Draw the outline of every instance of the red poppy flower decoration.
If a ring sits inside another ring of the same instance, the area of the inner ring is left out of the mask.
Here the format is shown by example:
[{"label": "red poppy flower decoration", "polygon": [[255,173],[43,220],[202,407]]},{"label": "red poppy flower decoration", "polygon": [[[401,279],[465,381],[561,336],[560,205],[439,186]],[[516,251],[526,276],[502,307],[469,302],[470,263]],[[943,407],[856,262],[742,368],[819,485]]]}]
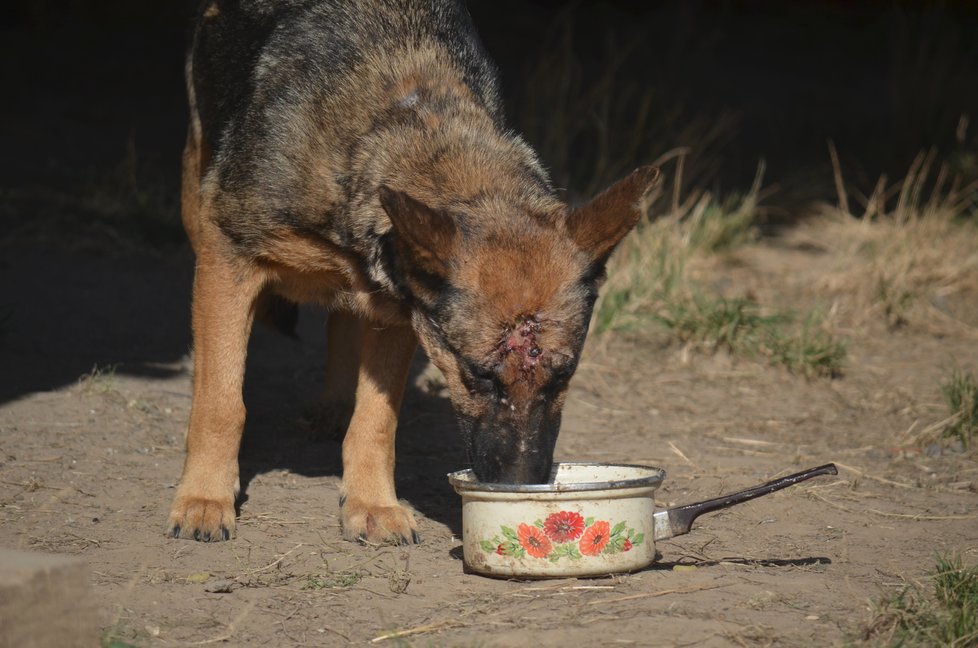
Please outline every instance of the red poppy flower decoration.
[{"label": "red poppy flower decoration", "polygon": [[521,523],[517,530],[519,542],[529,555],[538,558],[544,558],[552,551],[552,543],[542,531],[534,526]]},{"label": "red poppy flower decoration", "polygon": [[562,543],[575,540],[581,536],[585,528],[585,520],[578,512],[561,511],[560,512],[551,514],[546,518],[543,524],[544,533],[554,542],[558,543]]},{"label": "red poppy flower decoration", "polygon": [[591,556],[595,556],[601,553],[609,541],[610,533],[610,524],[606,521],[598,521],[586,529],[580,541],[579,546],[581,554]]}]

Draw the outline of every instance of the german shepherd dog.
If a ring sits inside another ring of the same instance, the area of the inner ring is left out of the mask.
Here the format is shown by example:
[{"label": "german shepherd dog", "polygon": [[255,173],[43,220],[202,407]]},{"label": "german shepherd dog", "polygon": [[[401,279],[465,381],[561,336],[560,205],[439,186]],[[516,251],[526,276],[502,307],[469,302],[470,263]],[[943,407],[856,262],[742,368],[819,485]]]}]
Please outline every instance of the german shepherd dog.
[{"label": "german shepherd dog", "polygon": [[325,406],[349,421],[342,447],[341,515],[344,538],[370,542],[419,542],[413,513],[398,502],[394,482],[394,437],[409,365],[418,343],[445,376],[471,465],[480,481],[542,483],[549,478],[567,385],[576,367],[607,258],[640,217],[639,201],[659,175],[653,167],[640,168],[582,206],[571,209],[558,198],[534,151],[504,125],[497,74],[479,41],[463,3],[452,0],[207,0],[199,10],[186,66],[191,121],[183,159],[182,220],[196,255],[192,313],[194,344],[193,398],[183,473],[168,520],[168,535],[205,541],[226,540],[233,534],[239,479],[237,460],[245,419],[242,389],[247,345],[255,314],[282,312],[275,304],[317,302],[329,307]]}]

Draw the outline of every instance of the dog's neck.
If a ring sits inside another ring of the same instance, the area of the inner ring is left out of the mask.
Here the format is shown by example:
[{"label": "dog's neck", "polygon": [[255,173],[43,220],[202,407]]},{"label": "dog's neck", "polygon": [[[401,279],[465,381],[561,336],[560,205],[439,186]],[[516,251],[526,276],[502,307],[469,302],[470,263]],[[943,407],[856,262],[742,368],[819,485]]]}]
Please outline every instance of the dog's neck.
[{"label": "dog's neck", "polygon": [[[554,227],[566,208],[556,196],[545,171],[531,148],[520,138],[504,128],[463,84],[444,81],[444,75],[433,75],[400,84],[391,96],[388,110],[375,130],[363,138],[351,162],[361,179],[350,204],[352,208],[371,211],[378,235],[377,242],[391,227],[381,208],[376,193],[381,184],[406,193],[435,210],[472,217],[466,224],[492,236],[493,228],[509,233],[520,228],[527,219],[551,221]],[[368,270],[373,280],[387,289],[396,285],[380,255],[375,252]],[[486,217],[487,209],[479,209],[493,203],[492,217]]]}]

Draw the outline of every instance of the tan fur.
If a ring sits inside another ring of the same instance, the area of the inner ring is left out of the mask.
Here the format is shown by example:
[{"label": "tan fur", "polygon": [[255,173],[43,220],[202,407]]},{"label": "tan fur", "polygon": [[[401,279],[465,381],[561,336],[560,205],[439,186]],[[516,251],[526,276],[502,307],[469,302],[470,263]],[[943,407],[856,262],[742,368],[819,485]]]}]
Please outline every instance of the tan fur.
[{"label": "tan fur", "polygon": [[404,305],[383,294],[373,291],[352,257],[340,248],[328,242],[287,232],[264,240],[261,258],[262,266],[269,279],[269,289],[296,303],[316,302],[340,310],[349,311],[375,322],[404,324],[407,320],[407,312]]},{"label": "tan fur", "polygon": [[171,509],[169,524],[182,537],[217,541],[235,533],[234,501],[239,489],[237,456],[244,427],[245,409],[242,399],[244,367],[256,300],[266,288],[298,301],[317,301],[342,307],[377,322],[401,322],[390,330],[377,323],[366,327],[356,315],[338,314],[330,326],[331,353],[327,368],[327,388],[332,396],[357,396],[344,451],[344,490],[371,495],[350,499],[344,507],[345,535],[379,543],[392,535],[403,538],[417,537],[413,516],[397,503],[393,482],[394,434],[407,373],[416,345],[415,335],[407,326],[403,307],[387,297],[362,289],[367,284],[346,253],[328,243],[288,233],[266,241],[260,265],[236,259],[209,217],[201,187],[201,146],[191,132],[185,149],[182,188],[182,220],[197,257],[193,297],[194,361],[193,402],[187,438],[187,456],[180,484]]},{"label": "tan fur", "polygon": [[578,247],[589,252],[596,259],[605,259],[620,241],[637,223],[642,213],[637,204],[642,195],[658,182],[661,173],[657,167],[646,166],[638,169],[597,196],[586,205],[570,213],[567,223],[567,228]]},{"label": "tan fur", "polygon": [[200,199],[200,180],[202,175],[201,162],[201,145],[199,135],[195,135],[192,130],[188,133],[183,154],[183,169],[181,187],[181,216],[184,229],[188,236],[192,247],[196,250],[199,245],[200,233],[199,203]]},{"label": "tan fur", "polygon": [[322,400],[322,416],[319,422],[320,432],[330,436],[341,437],[348,428],[356,401],[356,393],[359,375],[361,348],[363,344],[364,320],[345,311],[336,311],[330,314],[327,323],[327,332],[329,353],[327,359]]},{"label": "tan fur", "polygon": [[[534,152],[503,125],[497,84],[473,35],[470,50],[444,40],[469,28],[459,13],[450,29],[438,22],[457,8],[447,3],[416,2],[394,12],[389,3],[365,1],[353,4],[210,3],[202,8],[187,64],[190,127],[183,158],[182,220],[198,260],[193,293],[194,382],[185,467],[170,514],[170,534],[206,540],[222,539],[233,533],[239,450],[245,415],[241,392],[248,340],[257,304],[275,295],[297,303],[314,301],[331,308],[325,401],[337,428],[350,418],[343,446],[343,536],[373,542],[418,540],[411,510],[398,502],[394,486],[394,435],[410,363],[418,341],[445,375],[459,419],[482,442],[482,458],[492,455],[522,471],[525,457],[551,459],[566,388],[581,349],[602,263],[640,216],[635,203],[658,172],[642,169],[573,212],[557,198]],[[357,38],[337,46],[346,56],[291,35],[322,36],[321,10]],[[260,48],[246,75],[238,75],[225,47]],[[549,462],[512,476],[513,480],[539,479]]]},{"label": "tan fur", "polygon": [[397,419],[410,364],[416,345],[415,333],[408,327],[382,328],[368,325],[363,332],[355,407],[349,429],[343,444],[343,492],[346,499],[343,508],[343,535],[349,539],[361,538],[371,541],[382,541],[388,538],[410,538],[416,535],[416,524],[412,514],[398,504],[394,484],[394,442]]},{"label": "tan fur", "polygon": [[[218,540],[234,533],[234,501],[239,489],[237,457],[245,419],[245,409],[242,397],[244,367],[254,312],[254,304],[267,279],[260,271],[234,262],[223,250],[212,227],[202,217],[196,240],[197,264],[193,290],[194,370],[192,407],[187,438],[187,455],[181,480],[170,514],[169,523],[183,538],[190,534],[197,539]],[[202,216],[207,211],[202,209],[197,212]]]}]

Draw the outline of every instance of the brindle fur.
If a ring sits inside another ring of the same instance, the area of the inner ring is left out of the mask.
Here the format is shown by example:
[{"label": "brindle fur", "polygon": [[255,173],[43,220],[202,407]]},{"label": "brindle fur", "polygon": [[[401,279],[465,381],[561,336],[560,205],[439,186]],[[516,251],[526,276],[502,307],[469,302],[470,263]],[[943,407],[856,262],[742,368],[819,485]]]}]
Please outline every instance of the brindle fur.
[{"label": "brindle fur", "polygon": [[495,69],[484,52],[462,3],[449,0],[210,0],[201,7],[186,67],[191,116],[184,161],[182,208],[184,225],[197,256],[193,310],[195,350],[194,390],[184,471],[169,518],[169,534],[203,540],[227,539],[234,531],[234,500],[239,489],[237,455],[246,414],[241,394],[247,342],[254,316],[281,314],[281,300],[321,302],[331,308],[325,402],[348,427],[343,444],[343,535],[349,539],[417,541],[415,518],[397,501],[393,480],[395,428],[408,368],[418,341],[445,375],[472,465],[482,480],[543,481],[549,472],[566,388],[578,360],[607,256],[639,219],[638,201],[659,175],[655,168],[641,168],[583,207],[570,209],[558,199],[535,153],[504,125]]}]

